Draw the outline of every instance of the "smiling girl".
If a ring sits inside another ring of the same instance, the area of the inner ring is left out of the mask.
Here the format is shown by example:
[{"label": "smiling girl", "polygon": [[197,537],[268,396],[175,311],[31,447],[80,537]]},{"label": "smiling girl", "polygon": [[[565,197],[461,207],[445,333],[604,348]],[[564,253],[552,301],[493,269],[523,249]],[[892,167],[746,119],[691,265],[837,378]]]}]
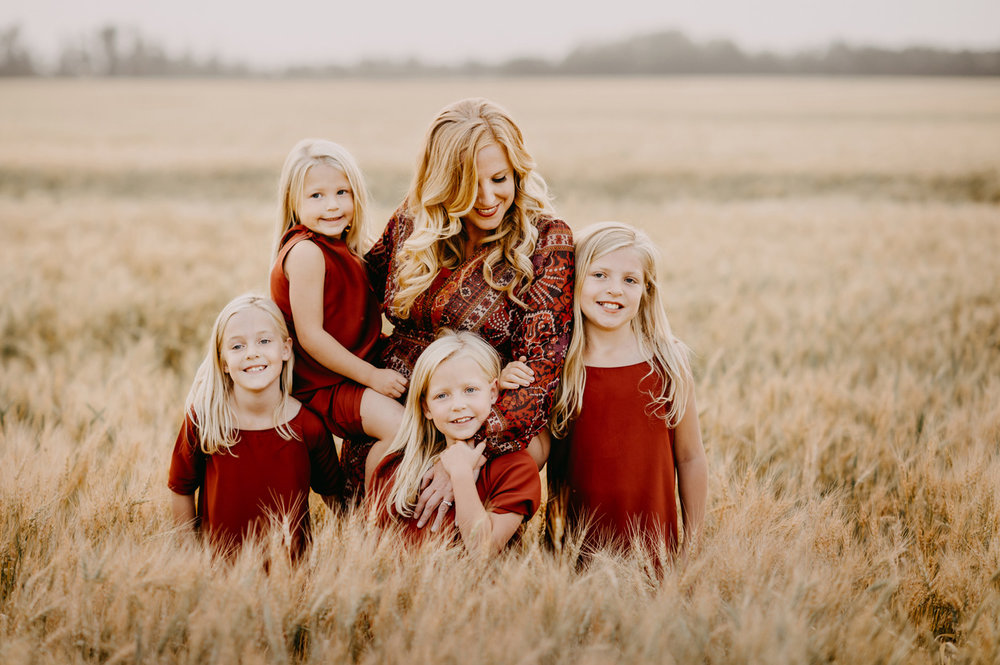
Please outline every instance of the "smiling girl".
[{"label": "smiling girl", "polygon": [[265,531],[272,517],[287,524],[291,554],[300,554],[309,536],[308,496],[310,487],[331,500],[340,498],[344,480],[330,434],[318,417],[289,395],[293,369],[292,345],[281,313],[271,300],[247,294],[234,300],[225,307],[215,321],[207,354],[197,373],[186,403],[186,417],[175,443],[168,479],[175,522],[186,529],[192,526],[206,533],[214,546],[224,552],[233,553],[247,537]]},{"label": "smiling girl", "polygon": [[280,206],[275,256],[270,275],[270,293],[285,317],[294,343],[295,363],[294,395],[321,416],[332,433],[345,439],[370,437],[386,443],[395,435],[403,409],[395,400],[406,391],[407,379],[394,370],[376,367],[381,329],[381,315],[362,260],[369,238],[367,191],[360,170],[351,154],[334,142],[307,138],[296,145],[286,159],[279,185]]},{"label": "smiling girl", "polygon": [[703,523],[707,493],[707,468],[695,404],[694,385],[686,347],[673,335],[657,287],[657,249],[646,234],[626,224],[607,222],[585,228],[576,243],[577,271],[574,304],[574,331],[553,413],[552,432],[565,443],[554,443],[548,476],[568,488],[568,524],[589,526],[586,543],[628,546],[636,536],[648,543],[664,542],[670,551],[678,547],[678,520],[674,487],[679,489],[686,547]]},{"label": "smiling girl", "polygon": [[489,415],[498,396],[499,356],[493,348],[474,333],[445,331],[422,352],[415,364],[401,428],[384,458],[372,451],[366,469],[369,505],[382,525],[398,521],[411,539],[419,541],[429,537],[432,532],[417,527],[417,500],[423,477],[439,460],[452,485],[454,493],[454,513],[445,520],[441,531],[445,539],[460,538],[469,551],[490,553],[499,551],[508,543],[522,522],[533,515],[540,502],[541,487],[537,467],[527,450],[515,451],[484,462],[485,442],[472,445],[471,440]]}]

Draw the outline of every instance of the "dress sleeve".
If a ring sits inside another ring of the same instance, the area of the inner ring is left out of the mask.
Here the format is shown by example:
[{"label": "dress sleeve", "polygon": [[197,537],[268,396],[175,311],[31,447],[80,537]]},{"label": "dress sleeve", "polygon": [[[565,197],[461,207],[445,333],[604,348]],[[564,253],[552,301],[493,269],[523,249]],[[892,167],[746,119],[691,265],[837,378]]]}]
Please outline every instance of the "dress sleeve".
[{"label": "dress sleeve", "polygon": [[376,300],[380,303],[384,302],[386,286],[386,282],[395,252],[395,235],[401,210],[400,208],[391,217],[382,235],[365,256],[365,263],[370,281]]},{"label": "dress sleeve", "polygon": [[339,462],[332,436],[320,419],[318,417],[308,419],[303,427],[303,438],[308,450],[310,462],[310,487],[320,495],[343,497],[345,477]]},{"label": "dress sleeve", "polygon": [[536,377],[532,385],[512,390],[503,390],[484,426],[482,437],[487,443],[486,455],[491,458],[526,447],[530,440],[548,421],[555,391],[561,376],[565,356],[571,336],[575,257],[571,230],[563,221],[547,220],[539,227],[539,238],[532,260],[535,272],[533,282],[521,298],[527,306],[523,308],[516,307],[517,315],[511,338],[511,355],[513,360],[523,356]]},{"label": "dress sleeve", "polygon": [[193,495],[202,485],[205,477],[206,455],[202,452],[196,426],[189,413],[185,419],[176,439],[170,465],[168,477],[168,488],[175,493],[183,495]]},{"label": "dress sleeve", "polygon": [[492,460],[487,471],[489,487],[484,504],[487,511],[500,514],[507,513],[521,514],[526,519],[532,517],[541,502],[541,485],[540,476],[534,461],[526,452],[517,452]]}]

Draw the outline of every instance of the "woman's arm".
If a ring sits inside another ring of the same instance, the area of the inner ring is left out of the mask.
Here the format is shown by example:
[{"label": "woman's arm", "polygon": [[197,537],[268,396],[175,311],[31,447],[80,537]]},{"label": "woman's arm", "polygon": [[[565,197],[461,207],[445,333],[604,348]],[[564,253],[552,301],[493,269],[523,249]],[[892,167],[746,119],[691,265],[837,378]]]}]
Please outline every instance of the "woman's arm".
[{"label": "woman's arm", "polygon": [[289,300],[298,342],[307,353],[326,368],[389,397],[398,398],[406,391],[406,379],[393,370],[378,368],[355,355],[336,340],[323,328],[325,263],[322,249],[311,241],[303,240],[290,249],[284,263],[284,269],[289,281]]},{"label": "woman's arm", "polygon": [[684,544],[683,549],[688,550],[691,542],[697,537],[703,524],[706,511],[708,474],[707,473],[707,460],[701,436],[694,394],[692,390],[682,419],[675,429],[674,435],[675,455],[683,519]]},{"label": "woman's arm", "polygon": [[474,448],[462,442],[458,442],[447,449],[441,456],[441,461],[450,477],[454,488],[455,520],[464,544],[469,551],[487,554],[494,554],[501,551],[516,531],[523,519],[522,515],[515,513],[494,513],[486,510],[478,494],[475,484],[474,471],[485,447],[485,443],[481,443]]},{"label": "woman's arm", "polygon": [[524,361],[534,376],[533,384],[514,390],[503,390],[479,437],[487,443],[487,457],[492,457],[523,448],[534,435],[547,423],[555,390],[560,379],[564,360],[571,336],[574,275],[574,254],[572,232],[563,221],[548,220],[540,232],[532,262],[535,267],[535,279],[521,298],[527,306],[517,310],[521,315],[511,335],[511,356],[515,358],[525,357]]},{"label": "woman's arm", "polygon": [[392,216],[386,226],[382,235],[365,256],[365,265],[375,297],[380,303],[384,303],[388,275],[392,262],[395,250],[395,233],[403,208],[401,207]]}]

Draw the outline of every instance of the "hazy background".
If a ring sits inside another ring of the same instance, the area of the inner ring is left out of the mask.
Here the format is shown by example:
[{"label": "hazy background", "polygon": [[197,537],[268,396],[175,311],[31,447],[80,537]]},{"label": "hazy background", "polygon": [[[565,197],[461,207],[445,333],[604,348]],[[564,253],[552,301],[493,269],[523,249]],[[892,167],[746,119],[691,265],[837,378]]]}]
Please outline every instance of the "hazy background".
[{"label": "hazy background", "polygon": [[748,3],[738,0],[707,0],[697,3],[650,3],[646,0],[622,0],[612,3],[584,0],[572,3],[529,0],[511,0],[501,3],[474,3],[463,0],[427,0],[417,3],[385,2],[313,2],[302,0],[261,4],[224,0],[178,0],[168,3],[139,0],[103,0],[81,3],[58,0],[7,0],[0,12],[0,26],[20,25],[24,41],[41,56],[54,59],[62,46],[110,24],[134,29],[174,53],[188,53],[195,58],[216,57],[257,68],[323,64],[351,65],[365,58],[414,58],[439,65],[466,59],[492,64],[516,56],[550,58],[563,56],[574,47],[655,30],[678,29],[696,40],[729,39],[746,49],[785,52],[821,46],[836,41],[896,48],[917,45],[944,48],[993,49],[1000,47],[1000,4],[994,0],[844,0],[838,1],[776,0]]}]

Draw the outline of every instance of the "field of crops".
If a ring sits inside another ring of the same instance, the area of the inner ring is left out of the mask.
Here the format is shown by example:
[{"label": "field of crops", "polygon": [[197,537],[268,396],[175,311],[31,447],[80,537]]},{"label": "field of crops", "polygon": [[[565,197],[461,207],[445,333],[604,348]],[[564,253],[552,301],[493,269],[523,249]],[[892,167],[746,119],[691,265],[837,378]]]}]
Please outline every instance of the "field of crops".
[{"label": "field of crops", "polygon": [[[492,79],[401,81],[238,81],[54,80],[0,81],[0,657],[2,663],[273,663],[300,662],[415,663],[1000,663],[1000,87],[998,80],[678,78],[674,79]],[[521,548],[482,564],[456,550],[408,552],[371,536],[357,514],[335,515],[317,500],[313,506],[315,543],[302,566],[288,567],[269,544],[229,565],[172,530],[165,476],[185,397],[217,310],[240,292],[265,290],[281,162],[298,138],[321,135],[348,146],[367,174],[381,224],[404,195],[425,128],[441,105],[470,95],[492,97],[518,118],[561,216],[575,229],[613,218],[645,228],[660,244],[666,261],[661,283],[674,331],[694,349],[700,420],[710,467],[706,530],[691,558],[657,579],[647,560],[606,555],[578,568],[573,547],[554,554],[532,535]]]}]

